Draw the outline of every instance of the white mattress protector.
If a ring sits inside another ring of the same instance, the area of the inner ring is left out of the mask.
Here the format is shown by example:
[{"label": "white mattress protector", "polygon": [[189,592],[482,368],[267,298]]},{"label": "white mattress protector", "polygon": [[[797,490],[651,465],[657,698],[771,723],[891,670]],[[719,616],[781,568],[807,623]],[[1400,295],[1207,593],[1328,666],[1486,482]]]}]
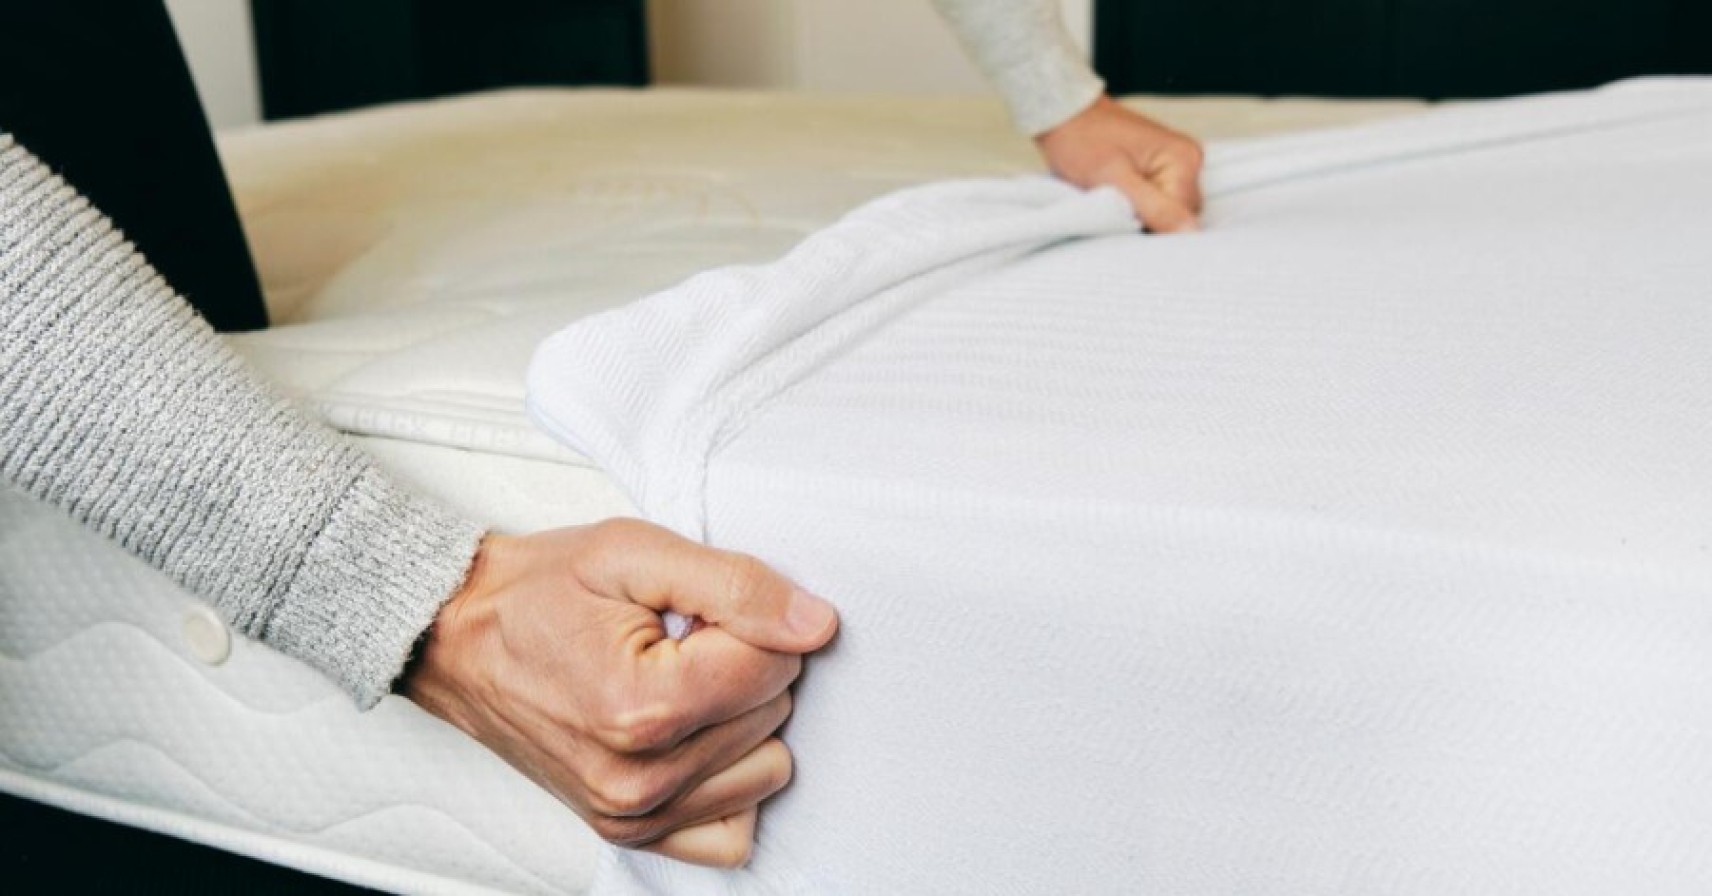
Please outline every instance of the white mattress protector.
[{"label": "white mattress protector", "polygon": [[[249,359],[348,433],[579,464],[580,460],[535,430],[522,410],[524,368],[538,340],[585,314],[618,306],[719,265],[768,261],[861,202],[912,185],[946,178],[1031,173],[1041,164],[1029,143],[1010,131],[996,101],[955,98],[842,97],[752,93],[530,90],[385,109],[228,135],[221,146],[278,327],[236,340]],[[1419,108],[1417,103],[1214,98],[1149,100],[1153,112],[1211,138],[1393,115]]]},{"label": "white mattress protector", "polygon": [[868,205],[771,265],[714,271],[639,304],[583,320],[544,345],[530,372],[530,407],[543,425],[611,470],[648,516],[713,544],[759,554],[842,608],[840,640],[807,668],[786,735],[798,760],[796,782],[764,811],[756,861],[734,874],[614,852],[601,880],[609,892],[1707,893],[1712,876],[1712,330],[1712,80],[1637,81],[1594,92],[1510,101],[1346,130],[1218,147],[1212,155],[1205,234],[1140,237],[1116,193],[1078,194],[1048,180],[975,181],[924,187]]},{"label": "white mattress protector", "polygon": [[[620,305],[707,267],[770,258],[863,200],[912,183],[952,176],[1023,172],[1036,164],[1027,143],[1009,132],[994,102],[678,92],[522,91],[369,111],[224,135],[221,146],[278,327],[233,339],[239,350],[278,383],[424,491],[508,530],[534,530],[632,512],[631,504],[599,469],[535,431],[522,411],[524,365],[538,340],[590,311]],[[400,893],[580,893],[588,887],[596,841],[572,815],[477,746],[399,699],[363,715],[309,668],[226,633],[201,603],[117,548],[13,492],[0,488],[0,790]],[[1184,125],[1212,137],[1397,113],[1414,104],[1235,100],[1159,101],[1156,105]]]}]

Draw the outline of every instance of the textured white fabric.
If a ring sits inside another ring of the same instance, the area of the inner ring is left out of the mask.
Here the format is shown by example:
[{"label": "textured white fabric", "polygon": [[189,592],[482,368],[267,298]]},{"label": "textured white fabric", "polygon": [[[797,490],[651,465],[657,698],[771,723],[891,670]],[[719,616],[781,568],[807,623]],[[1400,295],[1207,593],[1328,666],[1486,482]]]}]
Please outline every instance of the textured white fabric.
[{"label": "textured white fabric", "polygon": [[415,894],[520,893],[545,895],[583,892],[594,873],[596,839],[573,814],[480,745],[400,698],[389,697],[367,714],[317,671],[257,643],[232,635],[230,656],[215,664],[200,656],[184,625],[207,608],[157,571],[57,512],[10,488],[0,488],[0,790],[127,824],[136,825],[374,887]]},{"label": "textured white fabric", "polygon": [[[629,302],[710,266],[771,258],[858,203],[915,182],[1032,169],[1032,149],[1008,130],[996,103],[966,98],[840,97],[695,91],[553,90],[471,96],[279,123],[222,136],[222,151],[278,326],[231,340],[249,362],[371,453],[391,474],[467,515],[520,532],[635,512],[602,472],[533,429],[523,411],[523,377],[530,350],[545,336],[587,312]],[[0,489],[0,790],[402,893],[583,893],[593,872],[596,838],[575,816],[480,747],[395,697],[363,715],[314,670],[239,638],[222,665],[205,665],[184,627],[201,609],[186,592],[103,539],[18,493]],[[1198,134],[1223,135],[1306,127],[1411,111],[1411,104],[1227,99],[1153,99],[1148,107]]]},{"label": "textured white fabric", "polygon": [[1676,79],[1494,104],[1375,126],[1214,148],[1205,234],[1154,238],[1129,233],[1120,201],[1036,180],[922,187],[869,205],[770,266],[716,271],[626,309],[587,319],[545,343],[531,367],[530,405],[539,422],[607,467],[650,517],[715,544],[757,553],[842,607],[840,640],[809,664],[786,735],[799,760],[794,785],[764,809],[756,859],[744,872],[711,872],[644,855],[609,855],[599,886],[610,892],[1699,893],[1712,882],[1712,411],[1712,82]]}]

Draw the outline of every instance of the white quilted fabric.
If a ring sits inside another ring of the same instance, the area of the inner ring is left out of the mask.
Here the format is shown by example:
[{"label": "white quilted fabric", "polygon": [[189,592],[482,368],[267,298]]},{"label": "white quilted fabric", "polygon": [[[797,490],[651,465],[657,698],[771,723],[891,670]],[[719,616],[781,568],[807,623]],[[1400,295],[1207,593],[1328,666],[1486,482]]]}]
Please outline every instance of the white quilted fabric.
[{"label": "white quilted fabric", "polygon": [[[197,659],[182,626],[200,605],[137,560],[14,492],[0,492],[0,754],[0,788],[21,793],[309,867],[377,886],[454,892],[462,881],[520,894],[577,891],[589,879],[592,840],[558,804],[466,738],[401,701],[389,700],[368,715],[358,714],[346,695],[298,663],[241,640],[224,663],[212,667]],[[100,795],[102,802],[80,802],[78,794]]]},{"label": "white quilted fabric", "polygon": [[[223,149],[276,321],[291,324],[236,340],[247,356],[347,432],[573,463],[579,459],[535,430],[522,412],[524,369],[538,339],[589,313],[612,308],[722,264],[768,261],[865,200],[915,184],[946,178],[1029,172],[1039,167],[1032,146],[1009,129],[997,102],[696,92],[520,91],[271,127],[227,137]],[[1198,133],[1214,138],[1397,114],[1417,107],[1409,102],[1151,100],[1149,108]]]},{"label": "white quilted fabric", "polygon": [[1162,238],[1133,234],[1121,199],[1033,179],[935,184],[873,202],[769,265],[714,271],[639,304],[584,320],[544,344],[531,372],[530,405],[544,423],[608,467],[650,517],[721,546],[761,555],[841,608],[840,639],[807,666],[787,732],[798,777],[764,812],[756,859],[742,872],[716,872],[629,852],[605,867],[610,893],[1709,893],[1712,877],[1712,253],[1712,78],[1639,82],[1213,149],[1206,233]]},{"label": "white quilted fabric", "polygon": [[[422,489],[506,529],[529,530],[632,512],[629,501],[584,459],[538,434],[522,413],[524,365],[538,339],[591,311],[617,306],[710,266],[769,259],[864,199],[927,179],[1025,171],[1036,163],[994,103],[680,93],[529,91],[385,109],[227,135],[221,143],[279,327],[234,342],[259,367]],[[0,789],[369,885],[402,892],[581,893],[594,870],[594,839],[571,815],[473,744],[399,700],[364,715],[306,668],[256,645],[238,641],[223,664],[204,663],[186,631],[199,605],[150,569],[17,494],[0,490]],[[1179,123],[1211,136],[1400,112],[1410,105],[1232,101],[1159,103]]]}]

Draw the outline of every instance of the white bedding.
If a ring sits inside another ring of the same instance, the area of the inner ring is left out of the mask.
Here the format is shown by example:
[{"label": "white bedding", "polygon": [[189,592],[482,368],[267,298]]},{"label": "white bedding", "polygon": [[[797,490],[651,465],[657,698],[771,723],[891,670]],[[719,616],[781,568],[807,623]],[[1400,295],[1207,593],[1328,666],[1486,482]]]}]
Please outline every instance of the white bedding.
[{"label": "white bedding", "polygon": [[[222,150],[278,326],[233,341],[262,371],[422,489],[509,530],[531,530],[631,512],[631,503],[591,463],[535,432],[522,411],[524,365],[539,338],[593,310],[615,307],[709,266],[769,259],[859,202],[900,187],[942,177],[1020,173],[1034,164],[1028,144],[1009,133],[997,105],[980,101],[834,98],[681,92],[527,91],[384,109],[225,135]],[[193,598],[109,544],[8,490],[0,490],[0,789],[368,885],[403,892],[581,893],[593,872],[595,839],[575,818],[476,746],[397,699],[364,716],[311,671],[258,645],[229,638]],[[1213,137],[1408,112],[1413,103],[1210,100],[1154,104],[1187,127]]]},{"label": "white bedding", "polygon": [[530,373],[530,407],[544,425],[612,471],[648,516],[714,544],[759,554],[842,607],[840,641],[809,665],[788,730],[799,776],[764,812],[756,861],[733,874],[616,852],[603,877],[607,892],[1707,893],[1712,877],[1712,247],[1712,79],[1636,81],[1594,92],[1505,102],[1352,129],[1219,147],[1212,155],[1207,233],[1165,238],[1134,235],[1116,194],[1080,195],[1042,179],[928,186],[869,205],[771,265],[710,273],[649,300],[579,322],[543,346]]}]

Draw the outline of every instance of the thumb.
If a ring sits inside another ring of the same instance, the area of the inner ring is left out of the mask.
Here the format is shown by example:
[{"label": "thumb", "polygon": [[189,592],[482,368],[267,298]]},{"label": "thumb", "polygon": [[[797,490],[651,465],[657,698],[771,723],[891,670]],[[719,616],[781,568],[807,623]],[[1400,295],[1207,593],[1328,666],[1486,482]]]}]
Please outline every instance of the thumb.
[{"label": "thumb", "polygon": [[603,550],[583,583],[598,593],[631,601],[659,612],[673,612],[702,619],[754,647],[781,652],[806,653],[826,645],[837,629],[837,614],[829,602],[802,589],[752,556],[705,547],[657,526],[633,520],[605,524],[617,543]]}]

